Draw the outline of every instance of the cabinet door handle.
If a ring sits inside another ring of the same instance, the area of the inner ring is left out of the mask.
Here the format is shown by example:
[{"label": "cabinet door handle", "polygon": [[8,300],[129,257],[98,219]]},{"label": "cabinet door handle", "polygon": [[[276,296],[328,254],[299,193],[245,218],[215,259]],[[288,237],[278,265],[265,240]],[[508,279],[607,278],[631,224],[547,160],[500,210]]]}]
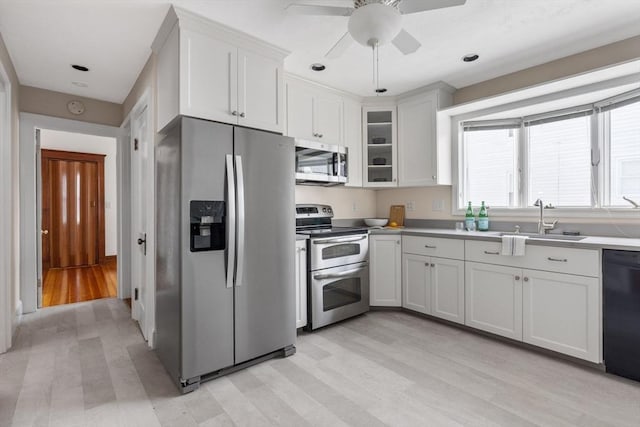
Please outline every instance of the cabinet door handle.
[{"label": "cabinet door handle", "polygon": [[519,281],[520,280],[520,276],[516,275],[515,278],[516,281]]},{"label": "cabinet door handle", "polygon": [[426,262],[428,263],[425,263],[425,266],[428,267],[430,266],[430,263]]},{"label": "cabinet door handle", "polygon": [[245,113],[243,111],[241,114],[240,112],[240,117],[243,118],[245,117]]},{"label": "cabinet door handle", "polygon": [[529,278],[528,277],[524,277],[523,281],[524,280],[526,282],[530,281],[529,280]]},{"label": "cabinet door handle", "polygon": [[568,262],[568,260],[566,258],[564,259],[550,257],[546,258],[550,261],[559,262]]},{"label": "cabinet door handle", "polygon": [[431,267],[435,267],[435,263],[431,263]]},{"label": "cabinet door handle", "polygon": [[497,252],[486,251],[485,249],[484,253],[490,255],[499,255],[500,253],[496,251]]},{"label": "cabinet door handle", "polygon": [[425,248],[432,249],[436,249],[436,246],[425,245]]},{"label": "cabinet door handle", "polygon": [[238,112],[234,110],[234,111],[231,112],[232,117],[233,116],[237,116],[238,114]]}]

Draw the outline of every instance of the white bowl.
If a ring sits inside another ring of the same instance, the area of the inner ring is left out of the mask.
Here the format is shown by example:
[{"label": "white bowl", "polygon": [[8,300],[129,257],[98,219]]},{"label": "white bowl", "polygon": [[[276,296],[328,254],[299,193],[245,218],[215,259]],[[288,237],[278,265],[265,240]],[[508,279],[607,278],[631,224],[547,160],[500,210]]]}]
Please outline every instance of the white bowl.
[{"label": "white bowl", "polygon": [[365,224],[370,227],[382,227],[386,225],[388,221],[388,219],[368,218],[364,220]]}]

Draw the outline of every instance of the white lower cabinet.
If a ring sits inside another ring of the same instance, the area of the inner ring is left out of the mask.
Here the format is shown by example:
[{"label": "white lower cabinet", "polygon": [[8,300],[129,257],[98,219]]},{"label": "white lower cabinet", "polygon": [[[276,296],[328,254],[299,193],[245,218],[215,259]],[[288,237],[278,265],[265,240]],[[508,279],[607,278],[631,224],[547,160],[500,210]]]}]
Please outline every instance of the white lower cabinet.
[{"label": "white lower cabinet", "polygon": [[403,253],[403,307],[415,311],[459,323],[464,323],[464,261]]},{"label": "white lower cabinet", "polygon": [[466,262],[465,269],[465,324],[472,327],[517,340],[522,340],[522,270],[518,268],[471,262]]},{"label": "white lower cabinet", "polygon": [[464,261],[433,257],[431,260],[431,276],[432,280],[431,287],[431,315],[462,324],[464,324],[465,314],[465,276]]},{"label": "white lower cabinet", "polygon": [[306,240],[297,240],[296,243],[295,269],[296,281],[296,328],[300,328],[307,325],[307,265]]},{"label": "white lower cabinet", "polygon": [[599,327],[600,305],[599,280],[596,278],[524,269],[523,274],[523,337],[525,342],[597,363],[601,360]]},{"label": "white lower cabinet", "polygon": [[402,306],[408,309],[427,314],[431,314],[431,270],[429,257],[405,253],[403,256],[403,270],[402,279],[403,283]]},{"label": "white lower cabinet", "polygon": [[369,237],[370,275],[370,306],[401,306],[402,301],[401,282],[401,235],[372,235]]}]

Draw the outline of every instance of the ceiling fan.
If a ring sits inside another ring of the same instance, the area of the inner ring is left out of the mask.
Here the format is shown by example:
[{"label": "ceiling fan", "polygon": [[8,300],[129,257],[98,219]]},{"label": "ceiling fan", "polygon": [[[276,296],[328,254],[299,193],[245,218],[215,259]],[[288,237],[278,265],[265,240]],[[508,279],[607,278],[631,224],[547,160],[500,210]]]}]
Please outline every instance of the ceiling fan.
[{"label": "ceiling fan", "polygon": [[415,52],[421,46],[420,42],[402,28],[402,15],[466,4],[466,0],[354,0],[353,7],[330,6],[299,3],[292,3],[287,8],[288,12],[307,15],[340,16],[349,17],[348,30],[342,38],[326,53],[325,58],[339,58],[355,40],[362,45],[373,48],[390,42],[405,55]]}]

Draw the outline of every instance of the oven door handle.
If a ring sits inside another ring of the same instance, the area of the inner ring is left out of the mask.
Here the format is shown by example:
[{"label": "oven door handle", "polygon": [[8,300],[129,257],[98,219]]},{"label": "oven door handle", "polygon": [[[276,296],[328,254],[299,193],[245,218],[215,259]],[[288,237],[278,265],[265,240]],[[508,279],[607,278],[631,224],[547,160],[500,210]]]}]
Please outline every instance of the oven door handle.
[{"label": "oven door handle", "polygon": [[317,245],[322,244],[342,243],[355,242],[363,240],[367,238],[369,236],[366,235],[355,238],[333,239],[327,239],[313,240],[312,242]]},{"label": "oven door handle", "polygon": [[322,274],[314,275],[313,278],[315,280],[320,280],[338,278],[342,278],[354,275],[354,274],[367,268],[369,268],[366,266],[350,270],[344,272],[329,274]]}]

